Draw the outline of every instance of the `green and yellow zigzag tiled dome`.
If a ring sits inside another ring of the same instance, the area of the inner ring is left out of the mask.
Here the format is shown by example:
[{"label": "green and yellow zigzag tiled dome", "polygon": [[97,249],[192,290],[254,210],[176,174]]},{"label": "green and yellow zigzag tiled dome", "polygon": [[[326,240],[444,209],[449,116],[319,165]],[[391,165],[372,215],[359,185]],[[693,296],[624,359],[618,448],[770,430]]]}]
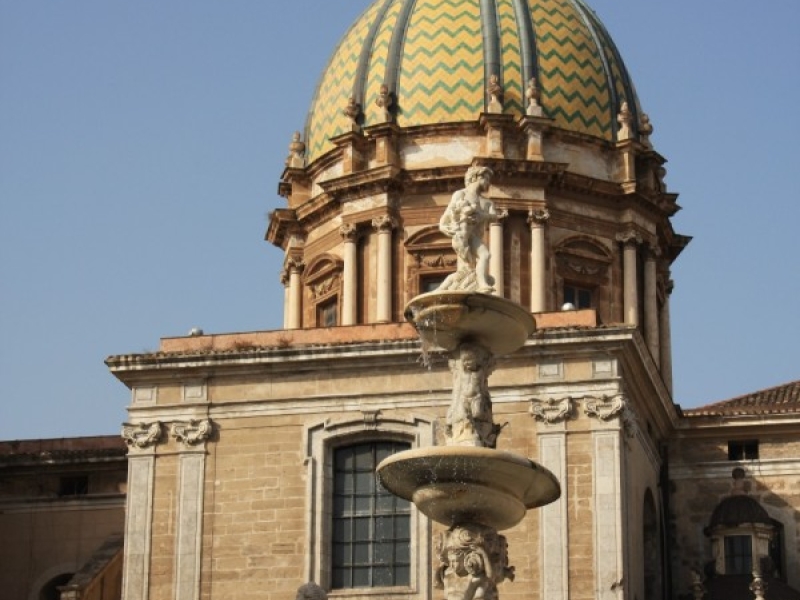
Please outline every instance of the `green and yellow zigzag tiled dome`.
[{"label": "green and yellow zigzag tiled dome", "polygon": [[581,0],[375,0],[348,30],[336,48],[318,84],[306,125],[306,139],[309,162],[333,148],[331,139],[349,130],[350,119],[342,112],[352,97],[361,106],[360,123],[367,127],[384,121],[383,110],[376,102],[385,83],[391,96],[397,125],[404,127],[477,120],[489,101],[485,91],[491,76],[496,74],[503,88],[504,114],[524,115],[525,90],[532,77],[537,83],[544,113],[558,127],[609,141],[616,141],[617,118],[622,102],[627,101],[635,123],[639,123],[639,110],[634,88],[615,45],[595,13]]}]

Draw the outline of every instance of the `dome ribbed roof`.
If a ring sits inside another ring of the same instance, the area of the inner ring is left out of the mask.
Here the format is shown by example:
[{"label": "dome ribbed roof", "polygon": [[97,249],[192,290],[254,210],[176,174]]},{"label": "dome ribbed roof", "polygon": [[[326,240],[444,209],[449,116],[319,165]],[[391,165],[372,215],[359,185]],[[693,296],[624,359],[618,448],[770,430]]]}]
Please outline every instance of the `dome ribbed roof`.
[{"label": "dome ribbed roof", "polygon": [[363,125],[368,126],[383,122],[383,110],[375,104],[384,83],[393,97],[397,125],[404,127],[475,120],[486,109],[488,80],[497,74],[504,91],[504,113],[523,116],[527,83],[534,78],[541,93],[540,104],[556,126],[609,141],[616,140],[617,118],[622,102],[627,100],[636,125],[639,121],[639,110],[634,88],[615,45],[594,12],[581,0],[375,0],[348,30],[335,50],[319,82],[311,107],[306,128],[308,158],[311,162],[334,147],[330,139],[349,130],[349,119],[342,112],[352,96],[361,107]]}]

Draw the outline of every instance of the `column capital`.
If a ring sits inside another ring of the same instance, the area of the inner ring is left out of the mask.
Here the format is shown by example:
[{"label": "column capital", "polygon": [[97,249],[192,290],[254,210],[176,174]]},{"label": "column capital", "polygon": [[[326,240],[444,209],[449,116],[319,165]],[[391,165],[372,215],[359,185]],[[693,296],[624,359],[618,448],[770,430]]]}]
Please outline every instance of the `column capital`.
[{"label": "column capital", "polygon": [[616,234],[616,241],[624,245],[639,245],[643,243],[643,239],[639,233],[632,229],[627,231]]},{"label": "column capital", "polygon": [[550,219],[550,215],[549,211],[545,207],[540,209],[530,209],[528,213],[527,223],[532,227],[539,226],[543,226]]},{"label": "column capital", "polygon": [[396,229],[398,225],[397,219],[393,216],[389,214],[385,214],[372,219],[372,226],[377,232],[381,232],[390,231]]},{"label": "column capital", "polygon": [[353,223],[345,223],[339,227],[339,232],[342,238],[346,241],[355,241],[357,237],[358,231],[358,226]]},{"label": "column capital", "polygon": [[286,262],[286,268],[289,271],[290,275],[294,273],[302,273],[306,265],[302,259],[297,257],[289,257]]},{"label": "column capital", "polygon": [[281,283],[284,287],[289,285],[290,279],[290,274],[288,268],[285,268],[281,270],[279,275],[279,279]]},{"label": "column capital", "polygon": [[509,212],[507,208],[502,208],[496,207],[496,213],[493,221],[490,225],[498,224],[502,224],[501,222],[509,216]]},{"label": "column capital", "polygon": [[644,245],[648,251],[644,259],[648,261],[653,261],[659,259],[663,253],[660,247],[654,242],[649,242]]}]

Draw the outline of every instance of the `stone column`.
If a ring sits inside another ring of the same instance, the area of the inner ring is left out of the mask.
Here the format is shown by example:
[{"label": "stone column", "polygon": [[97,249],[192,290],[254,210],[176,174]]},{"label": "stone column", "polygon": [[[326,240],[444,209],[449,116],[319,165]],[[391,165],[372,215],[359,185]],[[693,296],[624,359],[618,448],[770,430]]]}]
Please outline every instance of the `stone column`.
[{"label": "stone column", "polygon": [[176,555],[174,589],[174,600],[200,600],[200,589],[205,471],[206,453],[205,443],[211,434],[212,426],[210,420],[192,421],[187,422],[174,422],[171,426],[171,435],[179,443],[179,484],[177,504],[176,535]]},{"label": "stone column", "polygon": [[545,225],[550,216],[548,209],[532,209],[529,213],[528,220],[531,230],[530,276],[531,280],[530,291],[530,310],[534,313],[546,311],[546,262]]},{"label": "stone column", "polygon": [[356,324],[357,316],[357,227],[353,224],[345,224],[340,227],[340,234],[342,235],[344,247],[343,256],[344,260],[343,277],[342,312],[342,325],[352,325]]},{"label": "stone column", "polygon": [[495,295],[502,297],[504,296],[504,253],[503,249],[504,235],[504,226],[502,221],[509,215],[507,210],[498,211],[497,221],[491,223],[489,235],[491,260],[490,265],[490,274],[494,279]]},{"label": "stone column", "polygon": [[288,330],[290,319],[290,276],[287,269],[283,269],[280,274],[280,281],[284,288],[284,305],[283,310],[284,314],[283,321],[283,328]]},{"label": "stone column", "polygon": [[637,247],[642,241],[640,236],[634,230],[617,235],[617,241],[623,244],[623,296],[624,312],[623,319],[626,324],[635,325],[639,325],[638,310],[638,304],[637,259]]},{"label": "stone column", "polygon": [[657,265],[656,260],[661,251],[656,246],[652,245],[647,248],[644,269],[644,302],[645,338],[652,357],[655,363],[660,366],[660,351],[658,305],[657,294]]},{"label": "stone column", "polygon": [[124,558],[123,565],[122,597],[128,600],[145,600],[149,598],[152,523],[153,517],[153,502],[155,479],[155,447],[161,440],[163,433],[161,422],[156,421],[151,423],[125,424],[122,430],[122,436],[128,446],[128,471],[126,508]]},{"label": "stone column", "polygon": [[670,298],[674,285],[673,281],[671,280],[666,282],[663,302],[660,315],[660,346],[661,370],[662,379],[671,394],[673,391],[671,341],[670,305]]},{"label": "stone column", "polygon": [[378,252],[377,261],[377,276],[376,323],[391,322],[392,300],[392,232],[397,225],[395,219],[387,214],[373,219],[372,224],[376,231],[378,239],[377,248]]},{"label": "stone column", "polygon": [[290,259],[288,263],[289,277],[289,310],[288,329],[299,329],[302,325],[302,289],[301,274],[305,265],[301,260]]}]

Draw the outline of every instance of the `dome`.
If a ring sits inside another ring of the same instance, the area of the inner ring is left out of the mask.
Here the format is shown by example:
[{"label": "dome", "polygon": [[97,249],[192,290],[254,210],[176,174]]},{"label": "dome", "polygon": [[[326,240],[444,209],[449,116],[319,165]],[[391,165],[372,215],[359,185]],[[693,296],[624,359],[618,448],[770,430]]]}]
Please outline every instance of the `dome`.
[{"label": "dome", "polygon": [[758,524],[771,525],[771,519],[766,511],[754,498],[744,495],[734,495],[724,499],[718,504],[713,513],[709,525],[711,529],[718,527],[736,527],[743,524]]},{"label": "dome", "polygon": [[634,126],[639,122],[640,111],[633,86],[618,51],[596,14],[581,0],[375,0],[341,39],[318,83],[305,128],[309,163],[334,147],[330,140],[348,131],[351,121],[343,111],[352,97],[359,106],[358,123],[366,127],[385,122],[384,111],[377,103],[385,84],[396,123],[403,128],[432,124],[476,121],[487,108],[489,83],[494,75],[503,90],[503,113],[520,117],[525,114],[526,90],[532,79],[538,88],[543,115],[552,119],[555,127],[612,142],[617,140],[617,116],[624,101],[628,103]]}]

